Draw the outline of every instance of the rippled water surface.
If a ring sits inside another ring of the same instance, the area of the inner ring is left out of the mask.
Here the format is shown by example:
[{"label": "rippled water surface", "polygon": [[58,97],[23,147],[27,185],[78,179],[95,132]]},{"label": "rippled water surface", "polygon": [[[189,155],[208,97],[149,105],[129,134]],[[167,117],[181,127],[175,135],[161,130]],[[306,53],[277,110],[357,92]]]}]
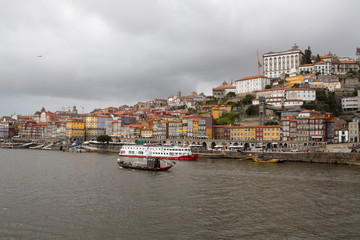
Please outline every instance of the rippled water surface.
[{"label": "rippled water surface", "polygon": [[360,167],[319,164],[293,163],[274,164],[222,159],[213,160],[201,159],[197,162],[179,162],[168,172],[149,172],[120,169],[116,163],[117,154],[79,153],[69,153],[53,151],[0,149],[0,239],[360,239]]}]

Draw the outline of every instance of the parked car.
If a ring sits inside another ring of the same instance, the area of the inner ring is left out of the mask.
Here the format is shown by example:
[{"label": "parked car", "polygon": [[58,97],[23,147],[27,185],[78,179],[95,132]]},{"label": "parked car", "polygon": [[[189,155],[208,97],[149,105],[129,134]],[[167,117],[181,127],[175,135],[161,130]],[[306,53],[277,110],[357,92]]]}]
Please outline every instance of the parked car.
[{"label": "parked car", "polygon": [[291,152],[299,152],[299,150],[297,149],[292,149]]}]

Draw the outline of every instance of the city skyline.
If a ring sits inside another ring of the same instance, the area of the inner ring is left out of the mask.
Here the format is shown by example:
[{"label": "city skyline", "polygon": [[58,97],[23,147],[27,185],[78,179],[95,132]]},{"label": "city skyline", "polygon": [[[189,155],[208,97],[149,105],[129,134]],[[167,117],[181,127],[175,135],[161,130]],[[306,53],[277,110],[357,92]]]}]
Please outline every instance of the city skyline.
[{"label": "city skyline", "polygon": [[0,95],[0,116],[9,115],[13,113],[32,114],[43,107],[50,111],[57,111],[63,106],[77,106],[80,112],[84,106],[85,111],[112,106],[117,107],[123,104],[133,105],[138,101],[147,101],[156,98],[166,98],[180,89],[185,96],[193,91],[209,95],[213,87],[219,86],[224,80],[228,82],[257,74],[257,49],[261,57],[265,52],[288,50],[295,42],[303,52],[309,45],[313,53],[322,55],[331,52],[341,56],[355,57],[356,48],[359,47],[359,35],[356,26],[360,19],[357,13],[360,3],[356,1],[294,1],[290,4],[284,1],[257,1],[253,2],[225,1],[157,1],[156,3],[148,1],[107,1],[99,3],[98,1],[37,1],[33,2],[21,1],[3,2],[0,12],[0,32],[3,37],[0,49],[0,79],[2,85]]}]

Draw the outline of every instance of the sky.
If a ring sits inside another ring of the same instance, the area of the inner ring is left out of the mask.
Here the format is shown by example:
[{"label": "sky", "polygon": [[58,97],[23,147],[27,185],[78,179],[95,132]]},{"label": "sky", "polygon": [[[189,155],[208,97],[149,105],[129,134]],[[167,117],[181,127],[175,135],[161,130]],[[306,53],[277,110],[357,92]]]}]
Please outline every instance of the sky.
[{"label": "sky", "polygon": [[51,112],[75,105],[80,112],[89,112],[96,108],[117,107],[124,104],[133,105],[140,101],[145,101],[172,96],[180,89],[183,96],[194,92],[210,95],[213,88],[219,86],[224,80],[229,83],[248,76],[257,75],[257,50],[261,58],[264,53],[271,51],[282,51],[290,49],[295,42],[303,52],[309,45],[313,53],[323,55],[331,52],[341,57],[345,56],[355,58],[356,48],[360,46],[359,15],[360,1],[356,0],[301,0],[274,1],[205,0],[19,0],[0,0],[0,116],[15,114],[30,115],[43,108]]}]

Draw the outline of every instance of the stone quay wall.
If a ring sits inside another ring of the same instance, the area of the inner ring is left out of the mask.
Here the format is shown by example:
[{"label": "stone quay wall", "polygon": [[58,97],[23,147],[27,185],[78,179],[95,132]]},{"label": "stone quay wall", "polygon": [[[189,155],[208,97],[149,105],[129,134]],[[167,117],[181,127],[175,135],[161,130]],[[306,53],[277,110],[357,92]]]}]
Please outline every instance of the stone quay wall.
[{"label": "stone quay wall", "polygon": [[250,155],[254,156],[258,156],[264,159],[282,159],[286,162],[297,162],[320,163],[332,164],[355,165],[360,166],[360,153],[341,153],[319,152],[305,152],[307,153],[299,152],[265,152],[264,154],[261,152],[240,152],[224,151],[220,152],[203,151],[199,151],[199,158],[224,158],[241,159]]}]

